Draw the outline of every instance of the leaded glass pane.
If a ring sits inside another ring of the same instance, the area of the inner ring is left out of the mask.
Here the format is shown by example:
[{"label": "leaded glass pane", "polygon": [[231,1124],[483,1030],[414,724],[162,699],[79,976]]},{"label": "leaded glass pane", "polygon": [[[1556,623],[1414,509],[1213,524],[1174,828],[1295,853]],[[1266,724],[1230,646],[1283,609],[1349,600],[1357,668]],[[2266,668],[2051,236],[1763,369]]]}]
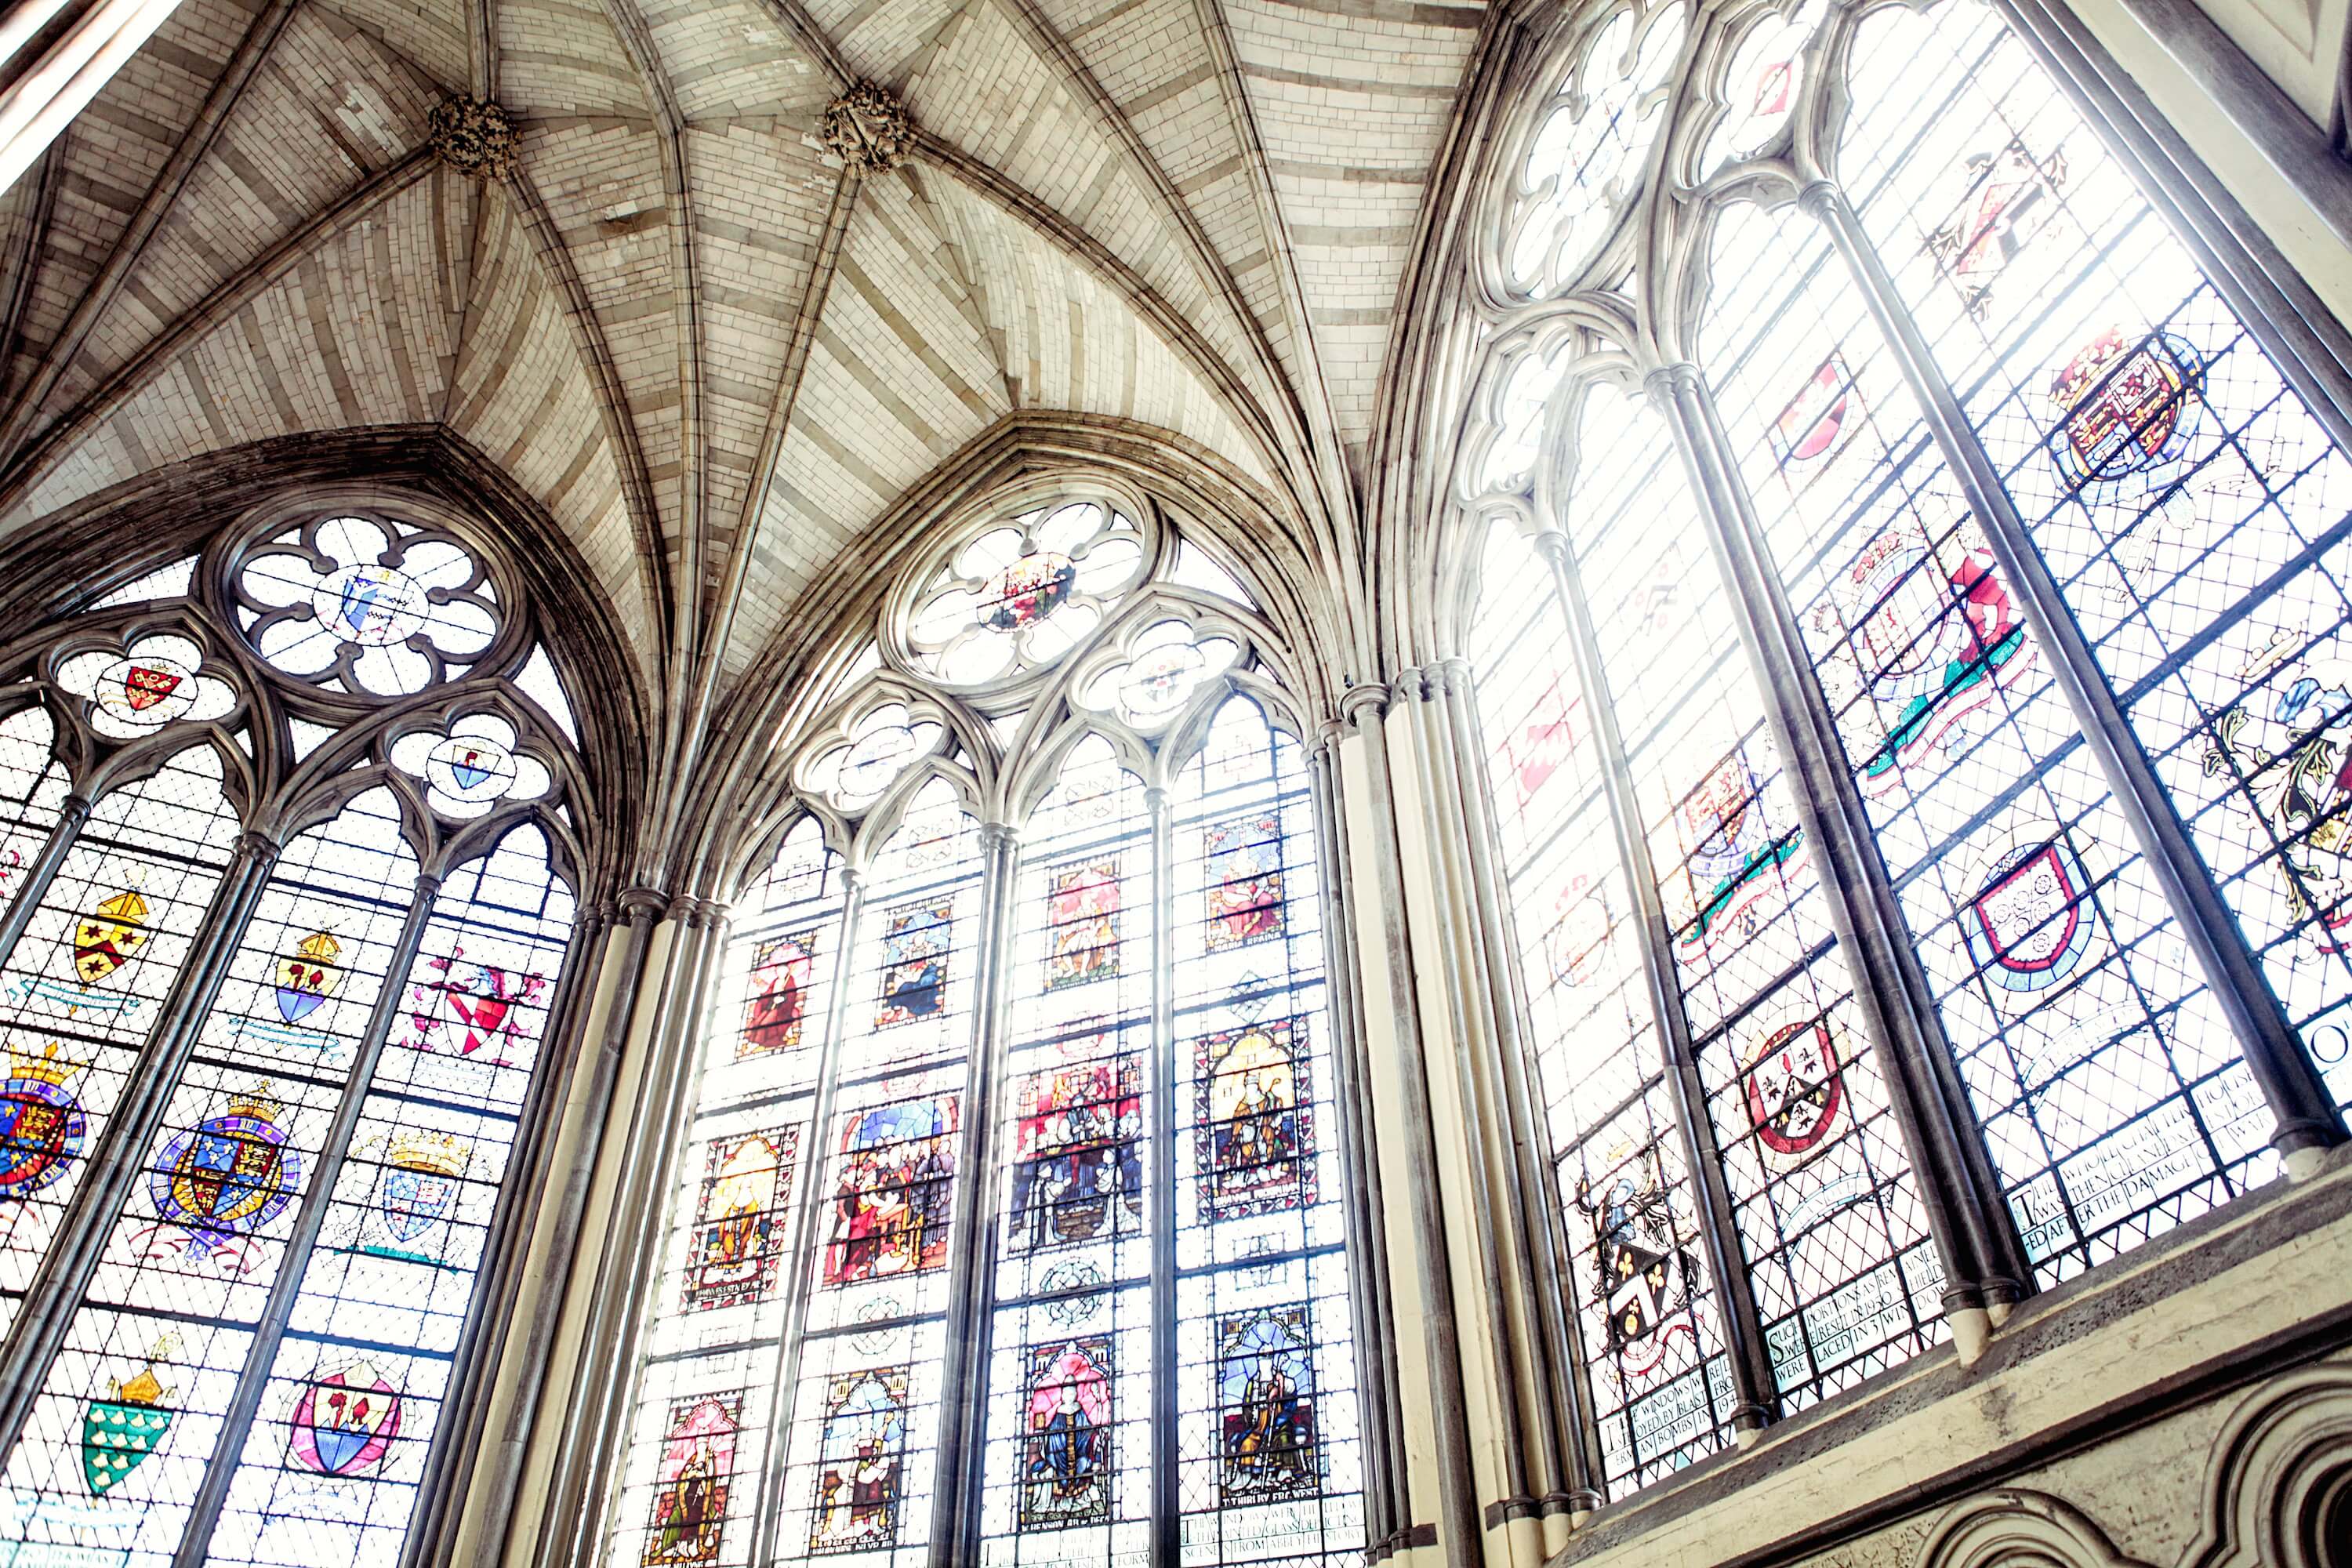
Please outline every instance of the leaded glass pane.
[{"label": "leaded glass pane", "polygon": [[1140,782],[1119,768],[1107,742],[1089,738],[1063,760],[1056,786],[1030,817],[1013,907],[1012,1041],[1003,1089],[1005,1172],[998,1216],[982,1483],[983,1558],[992,1563],[1108,1563],[1148,1555],[1153,1500],[1153,1197],[1160,1158],[1150,1130],[1162,1091],[1152,1031],[1158,919],[1150,818]]},{"label": "leaded glass pane", "polygon": [[436,893],[381,1062],[362,1102],[351,1139],[205,1560],[214,1563],[397,1563],[482,1272],[488,1264],[493,1222],[521,1132],[520,1114],[546,1043],[550,1004],[570,937],[575,906],[536,826],[512,828],[490,854],[459,868]]},{"label": "leaded glass pane", "polygon": [[1862,1032],[1843,949],[1836,943],[1790,779],[1784,773],[1723,582],[1661,425],[1612,392],[1596,390],[1580,427],[1580,484],[1569,526],[1664,910],[1668,946],[1777,1381],[1785,1405],[1801,1408],[1940,1338],[1941,1279],[1867,1037]]},{"label": "leaded glass pane", "polygon": [[[1853,173],[1857,206],[2002,473],[2006,485],[2267,975],[2343,1100],[2350,1096],[2339,1012],[2352,986],[2337,927],[2351,921],[2340,855],[2345,704],[2334,671],[2347,614],[2344,549],[2352,468],[2131,181],[1990,9],[1956,3],[1916,21],[1874,18],[1855,43],[1861,114],[1885,120],[1913,81],[1938,79],[1948,108],[1920,132],[1875,137],[1858,121],[1847,144],[1874,150]],[[2229,1117],[2245,1094],[2217,1089],[2210,1115],[2170,1117],[2162,1142],[2194,1142],[2197,1122]],[[2141,1138],[2132,1158],[2150,1161],[2159,1142]]]},{"label": "leaded glass pane", "polygon": [[1333,1067],[1325,998],[1319,889],[1307,773],[1296,742],[1271,727],[1253,702],[1228,700],[1174,792],[1174,1044],[1175,1308],[1177,1332],[1175,1461],[1182,1562],[1232,1563],[1274,1557],[1353,1560],[1363,1545],[1361,1428],[1356,1396]]},{"label": "leaded glass pane", "polygon": [[810,1255],[797,1262],[806,1295],[798,1342],[787,1346],[790,1412],[780,1491],[773,1499],[779,1555],[787,1560],[843,1557],[872,1564],[920,1562],[929,1546],[950,1278],[957,1237],[951,1219],[969,1161],[970,1053],[976,1026],[982,892],[979,828],[943,781],[921,790],[874,858],[842,1002],[841,1046],[806,1165],[815,1184]]},{"label": "leaded glass pane", "polygon": [[238,826],[223,795],[219,754],[202,745],[182,751],[152,775],[100,798],[69,848],[0,973],[0,1039],[11,1054],[9,1097],[39,1129],[40,1137],[15,1158],[0,1190],[6,1205],[5,1238],[0,1238],[0,1312],[12,1321],[22,1292],[31,1281],[83,1176],[82,1158],[103,1133],[142,1048],[163,1021],[163,1006],[204,925]]},{"label": "leaded glass pane", "polygon": [[[278,859],[112,1226],[99,1264],[4,1473],[26,1545],[104,1544],[136,1562],[169,1558],[210,1458],[249,1348],[352,1069],[362,1059],[417,874],[389,791],[373,790],[293,841]],[[378,1398],[373,1413],[389,1421],[393,1405]]]},{"label": "leaded glass pane", "polygon": [[1643,968],[1643,943],[1614,839],[1597,751],[1549,568],[1514,528],[1498,526],[1486,542],[1474,656],[1491,788],[1503,850],[1562,1222],[1570,1243],[1574,1318],[1610,1489],[1638,1486],[1727,1444],[1730,1407],[1715,1282],[1701,1265],[1696,1206],[1663,1082],[1664,1056]]},{"label": "leaded glass pane", "polygon": [[56,726],[48,713],[37,704],[27,704],[0,719],[0,916],[4,916],[16,900],[56,826],[68,785],[64,766],[52,760]]}]

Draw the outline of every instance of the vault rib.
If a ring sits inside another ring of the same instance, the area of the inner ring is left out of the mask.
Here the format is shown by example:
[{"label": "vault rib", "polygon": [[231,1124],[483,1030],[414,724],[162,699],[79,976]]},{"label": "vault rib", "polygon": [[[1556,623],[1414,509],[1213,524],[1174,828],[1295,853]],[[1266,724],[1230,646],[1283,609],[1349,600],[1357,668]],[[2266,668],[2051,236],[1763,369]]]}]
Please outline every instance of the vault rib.
[{"label": "vault rib", "polygon": [[89,336],[136,268],[150,241],[172,209],[293,15],[299,0],[269,0],[247,27],[184,135],[178,141],[89,286],[77,302],[57,341],[48,345],[34,373],[0,425],[0,461],[20,451],[38,414],[88,341]]}]

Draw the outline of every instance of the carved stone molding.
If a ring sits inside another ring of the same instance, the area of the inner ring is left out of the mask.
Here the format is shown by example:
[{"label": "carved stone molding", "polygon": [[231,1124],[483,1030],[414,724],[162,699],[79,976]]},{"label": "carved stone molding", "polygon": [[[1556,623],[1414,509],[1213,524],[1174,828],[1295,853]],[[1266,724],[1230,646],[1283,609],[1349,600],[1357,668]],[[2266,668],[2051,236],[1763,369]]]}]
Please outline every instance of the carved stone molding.
[{"label": "carved stone molding", "polygon": [[1916,1568],[2149,1568],[2142,1561],[2121,1554],[2095,1523],[2063,1499],[2023,1489],[2001,1489],[1969,1499],[1944,1513],[1921,1546]]},{"label": "carved stone molding", "polygon": [[2352,1368],[2337,1363],[2311,1366],[2279,1378],[2257,1389],[2233,1412],[2216,1440],[2206,1486],[2205,1521],[2199,1543],[2183,1559],[2183,1568],[2333,1568],[2343,1562],[2341,1533],[2352,1527]]},{"label": "carved stone molding", "polygon": [[512,166],[517,139],[515,122],[497,102],[449,98],[433,107],[427,121],[431,142],[436,155],[459,173],[475,179],[502,178]]},{"label": "carved stone molding", "polygon": [[895,95],[872,82],[859,81],[824,110],[818,132],[824,149],[852,168],[869,173],[884,173],[899,166],[912,148],[913,132],[906,111]]}]

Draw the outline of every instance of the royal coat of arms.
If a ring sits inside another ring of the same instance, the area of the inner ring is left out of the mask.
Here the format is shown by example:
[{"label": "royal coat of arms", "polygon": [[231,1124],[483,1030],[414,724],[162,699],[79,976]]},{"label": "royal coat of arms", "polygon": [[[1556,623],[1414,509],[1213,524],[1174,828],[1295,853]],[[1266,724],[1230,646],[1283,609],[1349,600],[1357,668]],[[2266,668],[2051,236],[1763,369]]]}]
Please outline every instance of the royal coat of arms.
[{"label": "royal coat of arms", "polygon": [[2183,455],[2200,401],[2205,368],[2195,350],[2183,340],[2164,332],[2127,338],[2119,328],[2109,327],[2091,337],[2052,378],[2048,395],[2062,421],[2051,447],[2059,468],[2069,483],[2079,488],[2168,467]]},{"label": "royal coat of arms", "polygon": [[10,1051],[11,1074],[0,1086],[0,1199],[22,1200],[62,1179],[83,1150],[87,1118],[77,1099],[66,1086],[87,1065],[62,1058],[58,1044],[52,1042],[38,1058]]},{"label": "royal coat of arms", "polygon": [[235,1095],[226,1110],[168,1138],[149,1173],[150,1194],[163,1225],[155,1228],[160,1249],[197,1258],[216,1255],[240,1273],[248,1265],[247,1238],[283,1212],[298,1189],[303,1162],[277,1122],[283,1108],[263,1094]]}]

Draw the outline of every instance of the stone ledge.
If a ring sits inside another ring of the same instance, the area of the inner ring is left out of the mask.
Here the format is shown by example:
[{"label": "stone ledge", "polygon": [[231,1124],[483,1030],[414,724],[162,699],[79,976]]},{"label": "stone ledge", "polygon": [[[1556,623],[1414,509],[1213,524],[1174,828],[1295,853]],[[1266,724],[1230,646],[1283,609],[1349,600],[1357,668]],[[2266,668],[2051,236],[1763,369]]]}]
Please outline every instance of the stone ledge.
[{"label": "stone ledge", "polygon": [[1727,1451],[1594,1514],[1546,1568],[1661,1562],[1747,1568],[1794,1562],[1981,1489],[2034,1466],[2092,1447],[2352,1341],[2352,1145],[2333,1151],[2320,1173],[2304,1184],[2274,1183],[2021,1305],[1971,1370],[1946,1345],[1769,1429],[1750,1449]]}]

